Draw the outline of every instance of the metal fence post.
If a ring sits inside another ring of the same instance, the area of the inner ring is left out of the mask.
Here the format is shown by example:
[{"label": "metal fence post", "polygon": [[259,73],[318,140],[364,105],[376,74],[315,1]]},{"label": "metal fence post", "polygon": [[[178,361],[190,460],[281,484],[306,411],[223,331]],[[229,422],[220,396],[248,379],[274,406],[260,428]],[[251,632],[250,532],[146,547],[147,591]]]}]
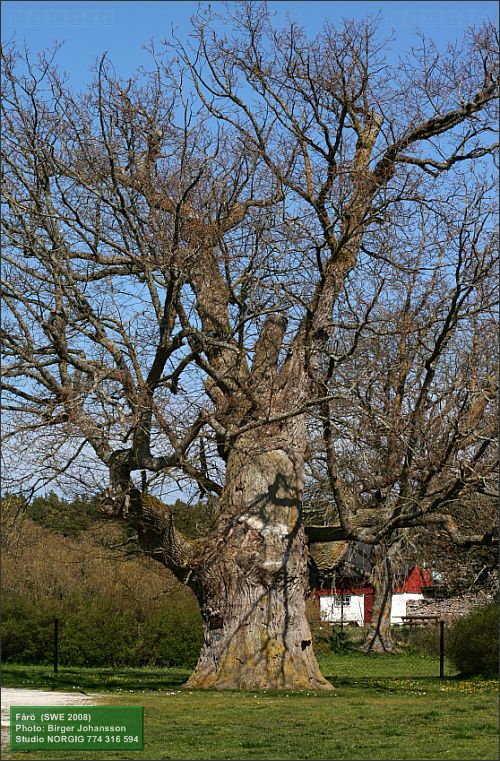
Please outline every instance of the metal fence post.
[{"label": "metal fence post", "polygon": [[440,660],[439,673],[440,679],[444,679],[444,646],[445,648],[444,639],[444,621],[440,619],[439,623],[440,633]]},{"label": "metal fence post", "polygon": [[53,670],[56,674],[58,670],[58,655],[59,633],[59,619],[55,617],[54,622],[54,627],[53,650]]}]

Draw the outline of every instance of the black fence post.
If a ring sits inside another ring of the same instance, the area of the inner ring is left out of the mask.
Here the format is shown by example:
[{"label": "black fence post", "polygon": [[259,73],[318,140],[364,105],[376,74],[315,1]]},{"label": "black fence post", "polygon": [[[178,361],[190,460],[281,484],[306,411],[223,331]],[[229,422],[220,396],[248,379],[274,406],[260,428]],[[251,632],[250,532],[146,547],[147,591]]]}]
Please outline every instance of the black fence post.
[{"label": "black fence post", "polygon": [[445,648],[444,639],[444,621],[440,619],[439,623],[440,633],[440,660],[439,673],[440,679],[444,679],[444,646]]},{"label": "black fence post", "polygon": [[58,656],[59,634],[59,619],[55,617],[54,622],[54,627],[53,650],[53,670],[56,674],[58,670]]},{"label": "black fence post", "polygon": [[340,632],[340,639],[343,640],[344,636],[344,597],[343,593],[344,589],[342,584],[341,591],[340,599],[341,607],[341,611]]}]

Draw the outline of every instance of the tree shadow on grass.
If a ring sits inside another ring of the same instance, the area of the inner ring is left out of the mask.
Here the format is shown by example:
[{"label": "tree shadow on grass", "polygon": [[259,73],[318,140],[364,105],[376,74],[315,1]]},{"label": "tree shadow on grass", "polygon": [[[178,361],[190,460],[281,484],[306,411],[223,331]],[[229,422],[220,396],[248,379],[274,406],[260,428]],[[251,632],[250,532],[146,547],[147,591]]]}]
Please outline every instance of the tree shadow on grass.
[{"label": "tree shadow on grass", "polygon": [[74,692],[84,692],[107,691],[111,692],[148,690],[155,691],[180,688],[185,682],[190,673],[190,669],[132,669],[94,668],[90,669],[80,668],[60,668],[58,673],[54,673],[50,667],[39,667],[4,664],[2,671],[2,686],[32,689],[44,689]]},{"label": "tree shadow on grass", "polygon": [[441,679],[437,676],[392,676],[388,677],[372,676],[363,677],[357,676],[348,677],[342,676],[330,675],[325,677],[334,684],[337,688],[346,687],[369,691],[386,692],[413,692],[421,690],[434,690],[447,683],[452,683],[456,681],[456,677],[448,677]]}]

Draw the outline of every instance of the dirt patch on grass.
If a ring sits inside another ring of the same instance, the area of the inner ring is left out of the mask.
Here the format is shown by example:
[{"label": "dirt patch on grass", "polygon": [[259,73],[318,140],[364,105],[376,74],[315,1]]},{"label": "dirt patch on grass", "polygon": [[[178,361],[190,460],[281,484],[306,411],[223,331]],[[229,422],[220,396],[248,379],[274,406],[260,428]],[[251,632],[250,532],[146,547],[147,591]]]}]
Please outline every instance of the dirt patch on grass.
[{"label": "dirt patch on grass", "polygon": [[63,705],[75,706],[82,705],[97,705],[100,701],[101,695],[96,694],[90,695],[72,692],[62,692],[13,688],[3,688],[1,692],[1,744],[4,748],[9,746],[10,729],[10,706],[41,706],[46,705],[50,706]]}]

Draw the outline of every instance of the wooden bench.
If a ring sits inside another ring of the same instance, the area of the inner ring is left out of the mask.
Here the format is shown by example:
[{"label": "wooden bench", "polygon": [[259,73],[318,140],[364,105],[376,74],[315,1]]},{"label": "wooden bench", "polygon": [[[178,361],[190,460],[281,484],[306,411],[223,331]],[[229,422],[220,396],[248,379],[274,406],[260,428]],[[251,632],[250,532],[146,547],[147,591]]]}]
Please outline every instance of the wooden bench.
[{"label": "wooden bench", "polygon": [[436,623],[442,620],[440,615],[432,615],[424,615],[402,616],[403,624],[412,625],[422,625],[428,623]]}]

